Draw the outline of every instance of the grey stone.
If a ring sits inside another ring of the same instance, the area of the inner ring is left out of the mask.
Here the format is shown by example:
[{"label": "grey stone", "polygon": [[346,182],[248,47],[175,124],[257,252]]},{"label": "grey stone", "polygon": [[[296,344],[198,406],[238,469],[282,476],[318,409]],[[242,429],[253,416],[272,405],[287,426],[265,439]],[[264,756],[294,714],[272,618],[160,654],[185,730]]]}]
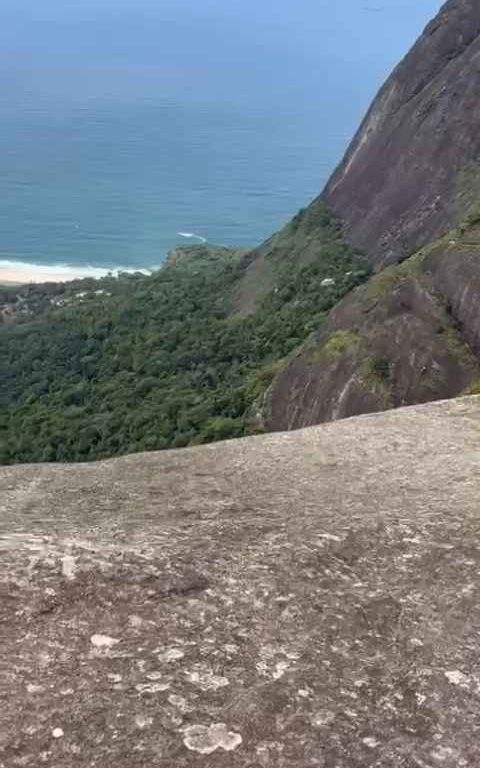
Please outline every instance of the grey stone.
[{"label": "grey stone", "polygon": [[190,768],[366,768],[477,768],[480,762],[480,398],[467,398],[352,419],[287,434],[282,433],[173,452],[139,455],[88,465],[47,465],[2,467],[0,471],[0,767]]}]

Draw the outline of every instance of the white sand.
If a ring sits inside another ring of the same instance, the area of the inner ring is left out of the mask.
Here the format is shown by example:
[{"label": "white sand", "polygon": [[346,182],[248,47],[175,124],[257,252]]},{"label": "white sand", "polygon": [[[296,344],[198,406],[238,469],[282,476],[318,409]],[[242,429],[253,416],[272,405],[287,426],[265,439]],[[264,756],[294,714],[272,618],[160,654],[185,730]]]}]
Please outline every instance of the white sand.
[{"label": "white sand", "polygon": [[[0,261],[0,284],[17,284],[55,282],[65,282],[86,277],[100,278],[105,276],[111,272],[115,274],[118,270],[110,270],[88,266],[82,267],[72,267],[65,265],[58,266],[31,264],[21,262],[7,261]],[[138,270],[148,274],[149,270]]]},{"label": "white sand", "polygon": [[79,268],[64,266],[55,267],[46,265],[39,265],[16,262],[0,262],[0,284],[16,284],[33,283],[56,282],[65,282],[79,278],[86,277],[101,277],[107,274],[108,270],[89,268],[91,267]]}]

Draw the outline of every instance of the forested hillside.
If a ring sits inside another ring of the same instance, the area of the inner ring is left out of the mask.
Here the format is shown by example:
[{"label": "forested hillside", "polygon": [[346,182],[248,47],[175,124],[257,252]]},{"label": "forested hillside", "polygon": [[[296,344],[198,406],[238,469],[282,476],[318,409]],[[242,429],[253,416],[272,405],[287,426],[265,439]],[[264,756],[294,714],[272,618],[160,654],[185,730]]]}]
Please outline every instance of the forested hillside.
[{"label": "forested hillside", "polygon": [[245,317],[236,312],[235,292],[247,266],[241,254],[223,249],[193,248],[182,251],[163,268],[151,276],[125,274],[96,281],[80,281],[64,286],[32,286],[3,292],[3,304],[17,310],[6,314],[0,327],[2,432],[1,459],[3,463],[19,462],[88,460],[137,451],[183,446],[262,431],[262,419],[256,407],[283,361],[309,337],[340,298],[368,277],[369,269],[361,255],[345,242],[340,224],[324,207],[318,211],[317,225],[323,233],[316,255],[301,267],[292,260],[285,259],[255,312]]},{"label": "forested hillside", "polygon": [[1,434],[0,461],[7,462],[86,460],[143,450],[183,446],[267,430],[286,430],[364,413],[480,391],[480,110],[478,60],[480,53],[480,7],[469,0],[449,0],[380,90],[342,162],[321,195],[277,233],[249,253],[201,247],[176,251],[166,266],[150,277],[139,274],[69,284],[5,289],[0,295]]}]

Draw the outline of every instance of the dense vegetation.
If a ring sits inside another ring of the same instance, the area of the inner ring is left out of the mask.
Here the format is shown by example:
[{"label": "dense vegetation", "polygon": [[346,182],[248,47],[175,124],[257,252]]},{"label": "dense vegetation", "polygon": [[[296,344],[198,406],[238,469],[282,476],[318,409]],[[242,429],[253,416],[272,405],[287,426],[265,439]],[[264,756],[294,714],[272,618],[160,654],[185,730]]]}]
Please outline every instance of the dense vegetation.
[{"label": "dense vegetation", "polygon": [[[227,251],[196,248],[151,276],[125,274],[96,281],[81,281],[65,286],[32,286],[21,292],[15,321],[4,322],[0,329],[0,350],[3,375],[0,393],[2,435],[0,457],[2,463],[18,462],[87,460],[129,452],[183,446],[252,433],[262,428],[255,409],[282,360],[306,339],[340,298],[369,275],[367,265],[343,239],[340,224],[323,211],[324,238],[316,260],[300,269],[288,260],[276,269],[276,281],[252,315],[243,318],[234,312],[235,287],[245,268],[242,258]],[[7,290],[0,299],[12,298]]]}]

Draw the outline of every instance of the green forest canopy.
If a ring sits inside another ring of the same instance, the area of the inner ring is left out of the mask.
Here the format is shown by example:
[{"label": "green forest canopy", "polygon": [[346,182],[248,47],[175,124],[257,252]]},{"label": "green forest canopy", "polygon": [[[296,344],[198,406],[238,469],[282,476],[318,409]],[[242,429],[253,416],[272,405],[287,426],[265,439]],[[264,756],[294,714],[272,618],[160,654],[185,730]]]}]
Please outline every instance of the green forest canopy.
[{"label": "green forest canopy", "polygon": [[[261,430],[257,406],[283,360],[319,326],[330,309],[353,287],[368,278],[369,267],[344,239],[339,221],[323,210],[322,241],[317,258],[302,268],[287,260],[276,267],[275,281],[253,314],[243,318],[234,312],[235,287],[245,270],[245,261],[237,254],[226,250],[191,248],[188,256],[171,262],[152,275],[126,274],[97,281],[86,280],[64,285],[29,286],[20,291],[20,310],[15,321],[0,325],[2,383],[0,392],[1,422],[0,462],[4,463],[50,461],[83,461],[138,451],[178,447],[245,435]],[[6,289],[0,296],[6,302],[10,293]]]}]

